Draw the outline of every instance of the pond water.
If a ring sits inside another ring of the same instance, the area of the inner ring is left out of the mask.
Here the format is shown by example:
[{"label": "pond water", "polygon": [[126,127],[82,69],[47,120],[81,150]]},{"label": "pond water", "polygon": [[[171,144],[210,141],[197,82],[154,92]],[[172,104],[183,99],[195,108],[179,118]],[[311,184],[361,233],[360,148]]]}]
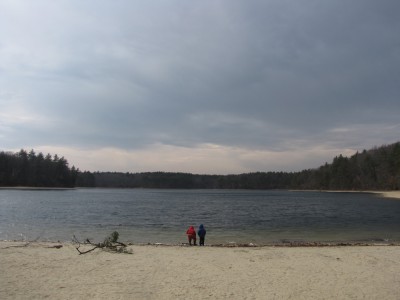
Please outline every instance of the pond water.
[{"label": "pond water", "polygon": [[25,190],[1,189],[0,194],[0,240],[13,240],[71,241],[74,235],[81,240],[88,238],[99,242],[115,230],[119,232],[121,241],[137,243],[159,243],[178,244],[187,242],[185,231],[190,224],[196,227],[203,223],[207,230],[206,244],[245,243],[265,244],[286,241],[345,241],[400,241],[400,201],[395,199],[386,199],[375,194],[361,193],[342,193],[248,190],[170,190],[148,189],[82,189],[60,190]]}]

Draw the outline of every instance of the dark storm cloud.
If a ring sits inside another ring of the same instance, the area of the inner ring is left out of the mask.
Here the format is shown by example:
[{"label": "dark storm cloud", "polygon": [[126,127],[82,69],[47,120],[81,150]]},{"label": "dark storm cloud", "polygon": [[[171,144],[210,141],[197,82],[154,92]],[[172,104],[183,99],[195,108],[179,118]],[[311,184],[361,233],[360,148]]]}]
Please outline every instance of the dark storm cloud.
[{"label": "dark storm cloud", "polygon": [[0,4],[0,116],[0,134],[7,148],[17,148],[26,145],[59,145],[79,147],[109,147],[137,149],[156,143],[189,147],[207,143],[225,146],[259,150],[294,151],[314,146],[357,149],[397,141],[400,86],[400,20],[397,15],[400,5],[399,1],[316,1],[141,1],[60,1],[5,1]]}]

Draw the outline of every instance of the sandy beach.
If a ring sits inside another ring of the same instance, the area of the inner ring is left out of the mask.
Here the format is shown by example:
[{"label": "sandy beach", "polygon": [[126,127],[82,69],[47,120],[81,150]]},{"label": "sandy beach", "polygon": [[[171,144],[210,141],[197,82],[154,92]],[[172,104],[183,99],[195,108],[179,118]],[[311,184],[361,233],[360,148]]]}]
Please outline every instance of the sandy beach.
[{"label": "sandy beach", "polygon": [[381,194],[385,197],[389,198],[393,198],[400,199],[400,191],[383,191],[381,192],[377,192],[375,193]]},{"label": "sandy beach", "polygon": [[52,246],[61,244],[44,243],[0,242],[0,299],[196,299],[400,299],[400,246],[298,247],[257,247],[253,248],[239,247],[230,248],[216,247],[154,246],[129,245],[132,254],[119,254],[107,252],[99,249],[84,255],[79,255],[74,244],[65,243],[58,249]]},{"label": "sandy beach", "polygon": [[[400,199],[400,191],[359,191],[363,193],[368,193],[377,194],[383,197],[388,198],[396,199]],[[346,192],[360,192],[358,191],[343,191]],[[328,191],[331,192],[344,192],[342,191]]]},{"label": "sandy beach", "polygon": [[366,193],[377,194],[382,196],[386,198],[400,199],[400,191],[376,191],[358,190],[291,190],[294,191],[309,191],[318,192],[337,193]]}]

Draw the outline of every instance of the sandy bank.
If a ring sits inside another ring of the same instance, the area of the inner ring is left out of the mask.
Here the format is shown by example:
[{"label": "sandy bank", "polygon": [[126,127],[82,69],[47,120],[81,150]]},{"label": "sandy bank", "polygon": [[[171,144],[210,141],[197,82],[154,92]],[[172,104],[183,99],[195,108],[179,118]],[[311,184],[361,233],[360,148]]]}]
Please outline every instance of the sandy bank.
[{"label": "sandy bank", "polygon": [[[384,197],[389,198],[393,198],[400,199],[400,191],[360,191],[358,192],[366,193],[378,194]],[[348,192],[356,192],[358,191],[345,191]]]},{"label": "sandy bank", "polygon": [[400,246],[383,246],[311,248],[280,248],[270,247],[248,248],[189,247],[169,246],[129,246],[133,254],[116,254],[97,250],[80,256],[72,244],[65,244],[59,249],[50,247],[54,244],[44,243],[32,243],[25,247],[21,247],[24,243],[0,242],[0,299],[7,299],[161,299],[350,299],[400,299]]},{"label": "sandy bank", "polygon": [[389,198],[393,198],[400,199],[400,191],[374,191],[356,190],[290,190],[299,192],[303,191],[304,192],[318,192],[337,193],[363,193],[378,194],[383,196],[384,197]]},{"label": "sandy bank", "polygon": [[380,192],[375,192],[382,195],[385,197],[389,198],[393,198],[400,199],[400,191],[384,191]]},{"label": "sandy bank", "polygon": [[[370,193],[382,195],[384,197],[389,198],[393,198],[400,199],[400,191],[360,191],[359,192],[366,193]],[[345,192],[357,192],[359,191],[344,191]],[[331,191],[334,192],[336,191]],[[340,192],[339,190],[338,192]]]}]

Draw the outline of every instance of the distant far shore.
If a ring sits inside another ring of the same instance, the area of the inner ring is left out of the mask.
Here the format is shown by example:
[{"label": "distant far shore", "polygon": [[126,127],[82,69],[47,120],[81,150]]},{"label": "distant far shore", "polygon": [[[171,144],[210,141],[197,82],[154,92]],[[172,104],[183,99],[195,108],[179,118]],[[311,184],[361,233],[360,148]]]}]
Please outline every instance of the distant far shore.
[{"label": "distant far shore", "polygon": [[[377,194],[381,195],[386,198],[391,198],[400,199],[400,192],[399,190],[391,191],[384,191],[362,190],[305,190],[293,189],[289,189],[289,191],[306,192],[316,192],[339,193],[366,193]],[[87,188],[85,187],[74,187],[70,188],[66,187],[39,187],[19,186],[13,186],[9,187],[0,187],[0,190],[72,190],[82,188]],[[137,188],[133,188],[131,189],[135,189]],[[97,187],[100,188],[102,187]]]},{"label": "distant far shore", "polygon": [[75,187],[70,188],[68,187],[37,187],[19,186],[14,186],[10,187],[0,187],[0,190],[71,190],[78,189]]}]

